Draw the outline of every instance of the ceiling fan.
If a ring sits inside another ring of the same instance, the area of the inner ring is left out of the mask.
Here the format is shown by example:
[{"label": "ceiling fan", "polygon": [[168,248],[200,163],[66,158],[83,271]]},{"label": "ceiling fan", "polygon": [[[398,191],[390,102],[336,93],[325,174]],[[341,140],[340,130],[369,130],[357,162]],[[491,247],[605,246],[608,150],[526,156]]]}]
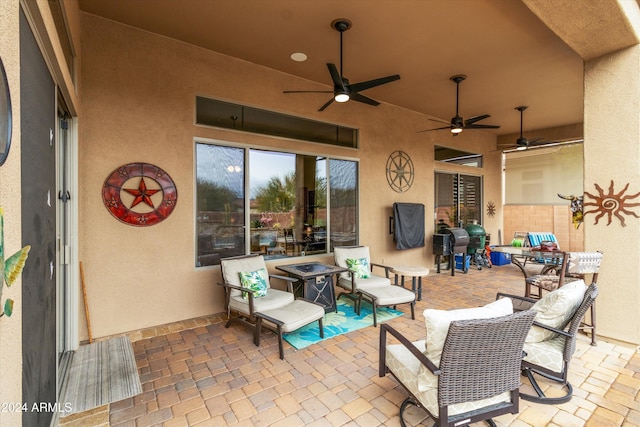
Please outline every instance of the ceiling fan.
[{"label": "ceiling fan", "polygon": [[544,142],[542,138],[537,138],[530,140],[524,137],[523,136],[523,115],[524,111],[529,107],[527,106],[519,106],[514,109],[520,111],[520,135],[516,142],[516,146],[511,148],[515,148],[518,150],[524,150],[532,146],[549,144],[549,142]]},{"label": "ceiling fan", "polygon": [[340,33],[340,70],[332,63],[326,63],[334,86],[333,91],[307,91],[293,90],[283,91],[283,93],[333,93],[333,97],[329,101],[322,105],[318,111],[322,111],[335,101],[342,103],[351,100],[374,106],[379,105],[379,102],[361,94],[359,92],[400,79],[400,75],[394,75],[357,83],[350,84],[348,79],[344,77],[342,68],[343,62],[343,33],[352,27],[351,21],[347,19],[342,18],[334,20],[330,26]]},{"label": "ceiling fan", "polygon": [[[472,117],[466,120],[463,119],[459,114],[459,84],[468,77],[465,75],[455,75],[449,78],[456,84],[456,114],[451,120],[449,125],[437,128],[418,131],[420,132],[424,132],[436,130],[449,129],[454,136],[457,136],[464,129],[497,129],[501,126],[480,124],[476,123],[492,116],[486,114]],[[429,119],[431,120],[448,123],[442,120]]]}]

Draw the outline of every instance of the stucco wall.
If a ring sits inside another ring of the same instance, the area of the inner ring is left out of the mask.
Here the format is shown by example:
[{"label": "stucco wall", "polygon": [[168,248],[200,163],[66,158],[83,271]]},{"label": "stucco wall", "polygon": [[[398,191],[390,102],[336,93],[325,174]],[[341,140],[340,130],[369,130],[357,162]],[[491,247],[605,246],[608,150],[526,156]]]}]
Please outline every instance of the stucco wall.
[{"label": "stucco wall", "polygon": [[[5,256],[10,255],[22,247],[21,236],[20,164],[20,118],[18,113],[20,109],[19,31],[19,1],[1,1],[0,9],[0,55],[6,71],[10,89],[13,114],[12,144],[8,158],[0,170],[0,205],[4,210],[4,219],[5,227],[4,234]],[[4,288],[1,304],[9,297],[15,300],[14,315],[10,318],[4,317],[0,318],[0,402],[22,402],[22,354],[20,350],[22,346],[21,301],[21,280],[20,276],[11,288]],[[1,411],[0,416],[0,425],[21,425],[21,413]]]},{"label": "stucco wall", "polygon": [[[446,132],[416,133],[428,125],[427,118],[412,112],[383,104],[376,108],[352,102],[345,105],[333,105],[322,113],[316,112],[322,100],[315,96],[282,94],[283,89],[312,84],[278,72],[88,15],[83,15],[81,84],[83,99],[79,120],[80,182],[80,260],[84,265],[93,335],[97,337],[222,311],[222,291],[214,284],[220,280],[218,267],[194,269],[194,138],[228,141],[262,147],[274,147],[360,159],[360,242],[370,246],[375,261],[389,263],[432,265],[431,246],[433,199],[433,143],[485,154],[484,169],[477,169],[453,165],[439,165],[437,169],[484,175],[485,200],[500,206],[500,153],[495,151],[495,136],[479,131],[468,131],[454,139]],[[194,126],[195,95],[203,95],[262,108],[359,128],[361,148],[357,150],[265,137],[232,131]],[[105,179],[116,167],[131,162],[148,162],[161,167],[171,175],[178,188],[178,205],[168,219],[152,227],[136,228],[117,222],[106,210],[101,199],[101,188]],[[427,247],[397,252],[388,231],[388,220],[393,202],[417,202],[426,204]],[[416,172],[413,188],[404,193],[396,193],[387,185],[385,173],[386,158],[395,150],[403,150],[411,156]],[[503,214],[499,207],[496,215],[483,224],[489,233],[496,233]]]}]

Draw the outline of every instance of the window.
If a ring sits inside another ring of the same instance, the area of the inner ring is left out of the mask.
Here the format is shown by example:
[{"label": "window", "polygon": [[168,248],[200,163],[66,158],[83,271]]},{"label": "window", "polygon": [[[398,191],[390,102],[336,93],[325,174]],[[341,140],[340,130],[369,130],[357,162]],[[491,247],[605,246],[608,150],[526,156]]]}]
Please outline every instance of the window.
[{"label": "window", "polygon": [[202,125],[233,129],[260,134],[284,137],[352,148],[358,148],[358,130],[342,126],[274,112],[202,97],[196,97],[196,123]]},{"label": "window", "polygon": [[483,159],[481,154],[470,153],[446,147],[436,145],[434,148],[434,157],[436,161],[461,165],[481,168]]},{"label": "window", "polygon": [[451,173],[435,172],[435,218],[436,222],[435,227],[437,233],[443,228],[456,227],[462,227],[475,221],[481,224],[482,218],[482,178],[478,176],[474,176]]},{"label": "window", "polygon": [[310,155],[196,143],[196,194],[197,251],[196,266],[219,264],[220,258],[251,253],[261,253],[268,259],[308,255],[331,251],[334,245],[351,245],[357,243],[357,162]]}]

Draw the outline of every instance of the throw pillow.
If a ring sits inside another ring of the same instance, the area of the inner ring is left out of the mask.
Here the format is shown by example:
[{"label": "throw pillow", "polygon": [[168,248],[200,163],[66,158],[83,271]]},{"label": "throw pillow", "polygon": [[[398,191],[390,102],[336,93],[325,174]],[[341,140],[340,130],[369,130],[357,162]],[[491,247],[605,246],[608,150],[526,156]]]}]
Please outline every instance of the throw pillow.
[{"label": "throw pillow", "polygon": [[367,258],[362,258],[358,259],[346,259],[348,269],[353,272],[356,278],[365,279],[370,277],[370,271],[369,262]]},{"label": "throw pillow", "polygon": [[[251,272],[239,272],[242,287],[245,288],[256,291],[258,291],[254,293],[254,297],[262,297],[267,294],[268,284],[268,275],[265,269],[264,268]],[[248,300],[248,293],[243,292],[243,298]]]},{"label": "throw pillow", "polygon": [[[561,287],[553,291],[546,294],[530,308],[537,312],[535,321],[554,328],[562,327],[572,316],[583,300],[586,287],[584,280],[580,279],[572,282],[566,283]],[[557,334],[534,325],[529,332],[525,340],[526,343],[541,342],[553,338]]]},{"label": "throw pillow", "polygon": [[[513,305],[511,299],[507,298],[501,298],[491,303],[481,307],[453,310],[445,310],[427,309],[423,312],[427,332],[425,344],[426,348],[424,354],[437,366],[439,366],[444,343],[449,329],[450,323],[455,320],[484,319],[505,316],[513,313]],[[423,392],[438,386],[438,379],[423,365],[421,365],[418,376],[418,387],[419,391]]]}]

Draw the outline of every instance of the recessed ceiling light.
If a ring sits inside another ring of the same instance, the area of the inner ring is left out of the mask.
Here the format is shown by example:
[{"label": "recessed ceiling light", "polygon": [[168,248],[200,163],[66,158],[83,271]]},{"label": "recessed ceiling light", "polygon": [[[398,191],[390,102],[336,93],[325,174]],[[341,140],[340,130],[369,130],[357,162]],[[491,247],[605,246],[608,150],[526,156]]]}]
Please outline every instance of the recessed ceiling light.
[{"label": "recessed ceiling light", "polygon": [[295,52],[290,55],[291,59],[297,62],[303,62],[307,60],[307,55],[301,52]]}]

